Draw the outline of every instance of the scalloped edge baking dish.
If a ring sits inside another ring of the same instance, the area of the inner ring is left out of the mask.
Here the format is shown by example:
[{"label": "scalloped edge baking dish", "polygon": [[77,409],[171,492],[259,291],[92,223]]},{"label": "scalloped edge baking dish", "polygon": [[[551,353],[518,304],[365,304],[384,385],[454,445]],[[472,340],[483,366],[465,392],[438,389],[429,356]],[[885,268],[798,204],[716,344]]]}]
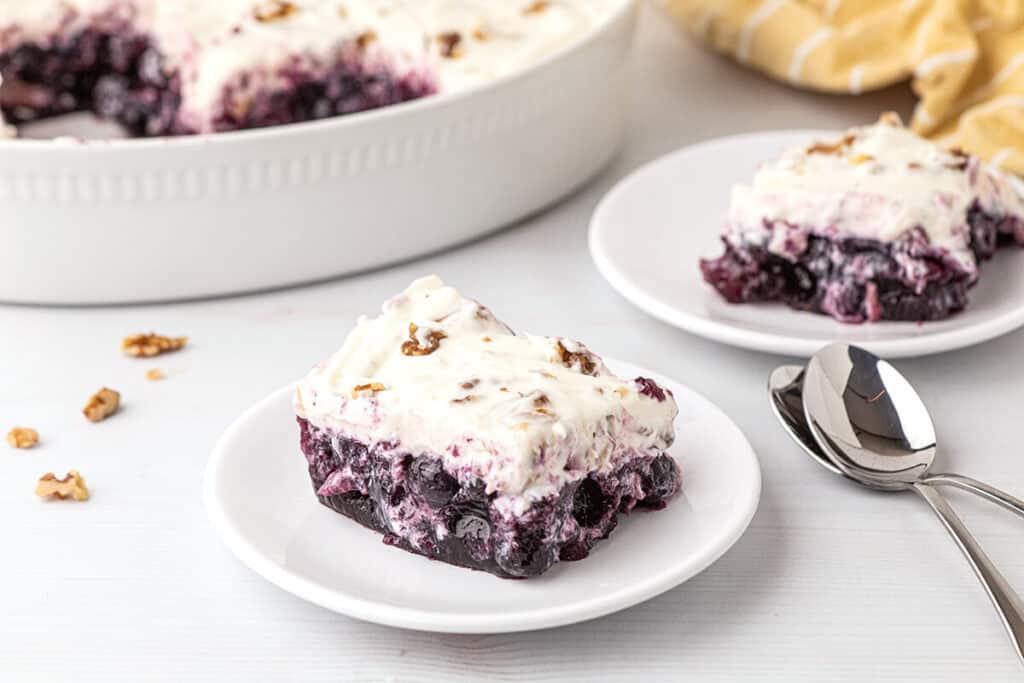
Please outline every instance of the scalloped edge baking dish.
[{"label": "scalloped edge baking dish", "polygon": [[521,72],[465,92],[436,96],[346,117],[254,130],[177,138],[105,141],[76,144],[30,140],[0,140],[0,239],[6,259],[0,271],[0,301],[49,304],[99,304],[172,300],[230,294],[319,280],[397,262],[457,244],[517,220],[561,198],[600,170],[619,149],[625,126],[626,67],[636,15],[636,0],[625,0],[588,35]]}]

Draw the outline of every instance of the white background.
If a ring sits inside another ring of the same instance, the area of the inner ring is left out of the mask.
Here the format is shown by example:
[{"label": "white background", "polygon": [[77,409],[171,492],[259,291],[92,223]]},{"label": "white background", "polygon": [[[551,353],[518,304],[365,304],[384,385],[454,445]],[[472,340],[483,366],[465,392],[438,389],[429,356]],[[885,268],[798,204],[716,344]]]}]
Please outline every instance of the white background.
[{"label": "white background", "polygon": [[[646,10],[640,26],[630,139],[613,166],[585,189],[540,217],[448,253],[363,276],[267,294],[177,305],[91,309],[0,307],[0,429],[21,423],[39,428],[44,444],[31,452],[0,448],[0,680],[465,680],[839,680],[1011,680],[1023,674],[992,609],[949,537],[915,496],[869,493],[832,477],[801,455],[774,422],[763,395],[767,373],[784,358],[725,348],[672,329],[634,310],[602,281],[589,260],[584,239],[591,210],[604,192],[631,169],[681,145],[724,134],[767,128],[824,128],[866,122],[888,107],[909,113],[911,96],[902,88],[858,99],[801,93],[768,81],[698,49]],[[582,338],[600,352],[675,376],[716,402],[740,424],[760,455],[765,480],[761,507],[748,533],[723,559],[694,580],[641,606],[590,623],[535,633],[488,636],[441,636],[366,625],[304,603],[259,579],[226,551],[207,523],[199,495],[207,453],[224,427],[242,410],[337,348],[359,312],[371,312],[415,277],[433,271],[489,305],[515,328]],[[1020,351],[1024,332],[971,349],[899,364],[933,409],[940,436],[940,465],[1024,494]],[[953,502],[1012,583],[1024,593],[1024,521],[954,492]],[[35,479],[47,470],[81,469],[94,493],[88,504],[43,504],[32,496]],[[124,334],[150,329],[192,337],[187,351],[148,362],[125,358],[117,347]],[[123,413],[99,425],[87,424],[78,412],[86,398],[103,384],[123,391]],[[147,368],[162,367],[171,377],[162,383],[143,380]]]}]

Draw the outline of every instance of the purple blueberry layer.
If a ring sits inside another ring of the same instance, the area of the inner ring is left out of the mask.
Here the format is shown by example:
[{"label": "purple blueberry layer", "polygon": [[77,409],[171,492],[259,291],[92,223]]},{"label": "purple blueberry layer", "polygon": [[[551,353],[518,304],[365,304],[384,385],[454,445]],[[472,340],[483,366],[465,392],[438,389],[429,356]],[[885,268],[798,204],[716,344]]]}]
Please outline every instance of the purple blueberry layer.
[{"label": "purple blueberry layer", "polygon": [[659,510],[680,489],[679,467],[667,454],[634,458],[610,474],[596,474],[565,484],[558,493],[534,502],[522,515],[512,516],[501,511],[480,480],[461,483],[445,470],[436,455],[402,453],[399,445],[369,447],[358,441],[318,427],[299,417],[301,448],[306,457],[314,490],[322,504],[384,535],[384,543],[451,564],[489,572],[503,578],[526,578],[540,575],[558,561],[585,559],[596,542],[607,537],[616,526],[618,513],[627,513],[637,506]]},{"label": "purple blueberry layer", "polygon": [[[197,124],[183,116],[180,77],[164,68],[160,49],[146,36],[132,31],[128,25],[121,25],[115,30],[90,28],[67,36],[56,36],[51,45],[22,44],[6,52],[0,52],[0,72],[5,80],[0,108],[7,121],[16,124],[77,111],[91,111],[102,118],[120,123],[133,136],[153,136],[197,133]],[[237,90],[246,86],[247,74],[225,85],[221,103],[211,125],[216,132],[261,127],[326,118],[391,105],[433,94],[437,86],[421,75],[396,76],[383,64],[368,64],[354,48],[340,54],[336,62],[314,72],[290,65],[277,74],[287,86],[245,97],[246,107],[231,106]]]},{"label": "purple blueberry layer", "polygon": [[[436,85],[421,76],[397,76],[384,65],[365,63],[354,50],[341,58],[321,74],[297,68],[287,69],[280,74],[289,84],[287,88],[256,94],[242,114],[236,113],[234,106],[223,106],[213,123],[214,130],[223,131],[262,127],[314,120],[359,112],[392,105],[436,93]],[[240,82],[226,86],[223,100],[231,103],[233,90],[240,86]]]},{"label": "purple blueberry layer", "polygon": [[[723,237],[725,252],[721,257],[700,261],[703,278],[731,303],[762,302],[782,302],[795,309],[826,314],[846,323],[883,320],[906,321],[928,321],[942,319],[964,308],[967,303],[967,289],[975,283],[975,275],[928,243],[922,231],[918,230],[897,241],[888,243],[858,238],[831,238],[815,235],[808,238],[805,250],[791,257],[778,255],[759,245],[735,245]],[[990,258],[999,243],[1019,234],[1023,226],[1017,219],[992,217],[974,205],[967,216],[972,250],[979,261]]]}]

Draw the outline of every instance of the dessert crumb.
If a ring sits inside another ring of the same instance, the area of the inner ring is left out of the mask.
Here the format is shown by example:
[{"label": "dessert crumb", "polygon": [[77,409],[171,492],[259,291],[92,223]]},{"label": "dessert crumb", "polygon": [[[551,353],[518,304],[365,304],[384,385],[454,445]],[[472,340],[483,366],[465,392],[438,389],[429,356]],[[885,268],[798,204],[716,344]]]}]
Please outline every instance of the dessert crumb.
[{"label": "dessert crumb", "polygon": [[166,376],[164,372],[158,368],[153,368],[146,371],[145,376],[146,380],[155,381],[162,380],[166,378]]},{"label": "dessert crumb", "polygon": [[6,436],[7,443],[13,448],[24,449],[32,448],[39,443],[39,435],[37,430],[31,428],[16,426],[10,430]]},{"label": "dessert crumb", "polygon": [[43,498],[51,498],[64,499],[71,498],[76,501],[84,501],[89,499],[89,492],[84,479],[77,470],[70,470],[63,478],[59,479],[52,472],[44,474],[38,481],[35,491],[36,495]]},{"label": "dessert crumb", "polygon": [[120,401],[120,392],[104,387],[89,398],[87,404],[83,407],[82,411],[86,418],[92,422],[98,422],[103,420],[114,414],[119,409]]}]

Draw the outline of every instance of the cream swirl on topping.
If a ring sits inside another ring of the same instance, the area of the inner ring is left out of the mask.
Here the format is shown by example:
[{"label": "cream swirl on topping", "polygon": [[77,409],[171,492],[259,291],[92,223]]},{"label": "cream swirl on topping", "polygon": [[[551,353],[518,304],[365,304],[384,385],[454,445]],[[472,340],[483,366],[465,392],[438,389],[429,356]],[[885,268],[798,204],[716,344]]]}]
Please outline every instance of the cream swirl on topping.
[{"label": "cream swirl on topping", "polygon": [[446,469],[465,482],[478,477],[512,509],[522,511],[535,499],[551,494],[567,482],[594,472],[610,472],[637,455],[659,455],[673,442],[676,405],[672,397],[632,380],[617,379],[585,345],[565,339],[515,334],[487,309],[432,276],[414,282],[406,291],[386,303],[378,318],[361,318],[341,349],[325,363],[314,368],[298,387],[295,403],[297,413],[317,426],[332,429],[370,445],[412,454],[431,453],[442,455]]},{"label": "cream swirl on topping", "polygon": [[859,237],[886,242],[896,241],[915,228],[921,230],[931,244],[944,249],[969,272],[977,271],[967,223],[968,211],[976,201],[981,209],[994,216],[1024,216],[1024,201],[1005,176],[976,158],[942,148],[904,128],[895,115],[885,116],[875,125],[854,128],[839,140],[786,151],[779,160],[761,166],[750,185],[735,186],[726,226],[728,240],[763,244],[774,253],[788,255],[803,242],[793,237],[801,233]]}]

